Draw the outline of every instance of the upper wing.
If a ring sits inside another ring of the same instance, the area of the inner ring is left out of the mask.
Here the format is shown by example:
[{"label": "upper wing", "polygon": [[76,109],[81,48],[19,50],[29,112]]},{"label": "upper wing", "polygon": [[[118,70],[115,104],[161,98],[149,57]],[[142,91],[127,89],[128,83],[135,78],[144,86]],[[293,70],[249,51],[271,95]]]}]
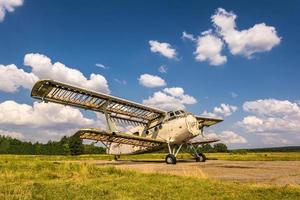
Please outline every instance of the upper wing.
[{"label": "upper wing", "polygon": [[36,83],[33,87],[30,95],[34,98],[57,103],[91,110],[104,113],[105,112],[109,113],[111,118],[122,121],[127,121],[139,124],[146,124],[153,120],[158,119],[166,114],[166,112],[162,110],[150,107],[137,103],[116,97],[113,96],[84,89],[66,84],[51,80],[41,80]]},{"label": "upper wing", "polygon": [[199,123],[201,127],[208,127],[215,124],[223,121],[223,119],[216,118],[212,118],[199,116],[195,116]]},{"label": "upper wing", "polygon": [[148,138],[137,136],[127,134],[123,133],[119,134],[115,134],[95,129],[81,129],[74,134],[78,134],[81,139],[87,139],[100,141],[105,142],[110,142],[115,143],[132,145],[136,146],[151,147],[157,147],[162,145],[166,143],[165,141]]}]

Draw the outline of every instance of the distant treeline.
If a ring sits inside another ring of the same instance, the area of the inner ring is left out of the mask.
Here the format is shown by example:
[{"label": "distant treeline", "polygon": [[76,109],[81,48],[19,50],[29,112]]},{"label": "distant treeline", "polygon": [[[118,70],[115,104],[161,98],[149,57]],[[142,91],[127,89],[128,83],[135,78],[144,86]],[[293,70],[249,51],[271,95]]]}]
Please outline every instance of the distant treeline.
[{"label": "distant treeline", "polygon": [[287,146],[283,147],[278,147],[262,148],[245,149],[241,149],[229,150],[232,152],[243,152],[241,151],[250,152],[300,152],[300,146]]},{"label": "distant treeline", "polygon": [[[95,143],[87,144],[83,144],[81,139],[76,135],[69,137],[64,136],[60,141],[50,141],[45,144],[37,142],[35,143],[23,141],[13,138],[6,136],[0,136],[0,154],[13,154],[36,155],[69,155],[92,154],[105,154],[107,150],[103,147],[96,146]],[[243,149],[228,150],[227,146],[222,143],[216,143],[212,145],[210,144],[205,144],[198,147],[197,150],[200,152],[208,153],[223,152],[237,153],[258,152],[300,152],[300,146],[279,147],[267,148]],[[160,151],[161,152],[168,152],[167,148]],[[182,152],[187,152],[187,149],[182,149]]]},{"label": "distant treeline", "polygon": [[222,143],[216,143],[212,145],[210,144],[206,144],[202,145],[197,148],[197,151],[207,153],[211,153],[224,152],[228,152],[228,148],[227,148],[226,144]]},{"label": "distant treeline", "polygon": [[216,143],[212,145],[210,144],[205,144],[201,146],[197,147],[198,151],[208,153],[225,152],[242,154],[246,153],[257,152],[300,152],[300,146],[292,146],[278,147],[262,148],[244,149],[228,149],[226,145],[222,143]]},{"label": "distant treeline", "polygon": [[96,147],[94,143],[90,144],[82,144],[82,141],[78,136],[64,137],[59,141],[50,141],[45,144],[40,143],[36,142],[36,143],[21,141],[17,139],[6,136],[0,136],[0,154],[15,154],[38,155],[69,155],[92,154],[101,154],[105,153],[105,148],[97,146]]},{"label": "distant treeline", "polygon": [[244,149],[227,149],[227,147],[225,144],[221,143],[215,143],[214,145],[206,144],[202,146],[198,147],[198,150],[202,152],[207,152],[211,153],[216,152],[223,152],[238,153],[263,152],[300,152],[300,146],[294,146],[276,147],[262,148]]},{"label": "distant treeline", "polygon": [[[95,143],[87,144],[82,144],[82,140],[76,135],[69,137],[64,136],[60,141],[50,141],[45,144],[37,142],[35,143],[23,141],[13,138],[6,136],[0,136],[0,154],[13,154],[36,155],[69,155],[92,154],[105,154],[107,150],[103,147],[96,146]],[[227,152],[227,146],[222,143],[217,143],[213,145],[207,144],[198,147],[197,150],[200,152]],[[167,148],[159,152],[168,152]],[[186,151],[182,148],[183,152]]]}]

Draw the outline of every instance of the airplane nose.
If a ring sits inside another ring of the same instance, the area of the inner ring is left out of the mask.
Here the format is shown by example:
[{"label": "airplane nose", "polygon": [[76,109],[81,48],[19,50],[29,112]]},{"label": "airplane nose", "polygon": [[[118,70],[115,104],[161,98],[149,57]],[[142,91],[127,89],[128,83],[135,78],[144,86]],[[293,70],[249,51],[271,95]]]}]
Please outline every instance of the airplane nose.
[{"label": "airplane nose", "polygon": [[189,114],[186,118],[186,122],[188,129],[188,130],[191,134],[195,136],[200,134],[199,125],[199,124],[197,120],[194,116],[190,115]]}]

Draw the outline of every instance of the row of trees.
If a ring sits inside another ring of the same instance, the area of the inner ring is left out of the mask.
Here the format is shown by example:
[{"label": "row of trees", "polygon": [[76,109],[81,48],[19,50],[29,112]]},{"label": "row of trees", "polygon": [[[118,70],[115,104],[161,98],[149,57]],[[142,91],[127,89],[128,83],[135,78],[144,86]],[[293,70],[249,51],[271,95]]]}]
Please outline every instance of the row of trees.
[{"label": "row of trees", "polygon": [[[49,141],[48,143],[44,144],[36,142],[37,143],[27,142],[21,141],[17,139],[5,136],[0,136],[0,154],[18,154],[41,155],[69,155],[92,154],[101,154],[106,153],[105,148],[97,146],[93,143],[89,144],[83,144],[81,139],[76,135],[69,137],[64,136],[60,141]],[[200,152],[227,152],[228,150],[226,145],[222,143],[217,143],[212,146],[211,144],[205,144],[196,148]],[[167,151],[167,149],[160,151],[162,152]]]},{"label": "row of trees", "polygon": [[105,153],[105,148],[101,147],[95,145],[95,143],[89,144],[82,144],[82,140],[78,136],[74,135],[75,136],[68,137],[64,136],[60,141],[49,141],[48,143],[44,144],[36,142],[36,143],[27,142],[21,141],[17,139],[5,136],[0,136],[0,154],[18,154],[41,155],[69,155],[92,154],[101,154]]},{"label": "row of trees", "polygon": [[211,144],[205,144],[203,145],[198,147],[197,150],[200,152],[214,153],[217,152],[228,152],[228,150],[227,146],[223,143],[215,143],[214,145],[213,143],[213,147]]}]

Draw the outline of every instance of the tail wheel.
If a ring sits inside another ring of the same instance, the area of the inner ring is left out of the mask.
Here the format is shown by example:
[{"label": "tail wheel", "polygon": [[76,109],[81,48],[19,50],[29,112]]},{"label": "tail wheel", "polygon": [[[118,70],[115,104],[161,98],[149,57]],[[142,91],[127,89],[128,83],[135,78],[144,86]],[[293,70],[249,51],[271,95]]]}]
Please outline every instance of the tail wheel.
[{"label": "tail wheel", "polygon": [[176,164],[177,161],[176,157],[172,154],[168,154],[165,159],[167,165],[168,164]]},{"label": "tail wheel", "polygon": [[203,153],[198,153],[198,154],[195,159],[196,159],[196,162],[205,162],[207,158],[206,157]]}]

